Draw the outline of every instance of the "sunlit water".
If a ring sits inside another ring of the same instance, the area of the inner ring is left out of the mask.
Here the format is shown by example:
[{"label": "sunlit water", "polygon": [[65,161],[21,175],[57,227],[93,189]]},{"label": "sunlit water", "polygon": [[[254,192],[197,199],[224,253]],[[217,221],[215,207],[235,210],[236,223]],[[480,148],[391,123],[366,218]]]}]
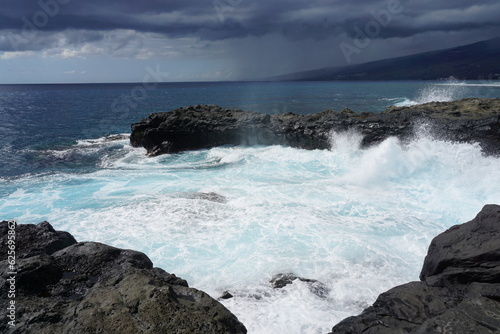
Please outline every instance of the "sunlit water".
[{"label": "sunlit water", "polygon": [[[368,149],[360,149],[361,136],[355,132],[332,133],[332,150],[302,150],[279,146],[261,147],[223,147],[148,158],[143,149],[130,147],[128,140],[80,139],[71,144],[23,147],[23,160],[33,163],[39,171],[0,177],[0,219],[15,219],[22,223],[37,223],[46,219],[58,229],[69,231],[80,241],[89,240],[142,251],[158,266],[187,280],[191,286],[205,291],[216,299],[228,290],[234,297],[222,302],[244,323],[250,333],[327,333],[334,324],[346,317],[360,312],[374,301],[378,294],[396,285],[417,279],[430,239],[450,226],[470,220],[487,203],[500,203],[500,158],[485,157],[477,145],[435,141],[425,127],[416,130],[415,140],[404,146],[394,137]],[[318,281],[313,284],[297,280],[281,289],[273,289],[269,281],[277,273],[290,273]],[[211,201],[199,193],[215,193],[224,197],[226,201]],[[445,90],[441,97],[454,94]],[[434,90],[446,89],[436,85]]]}]

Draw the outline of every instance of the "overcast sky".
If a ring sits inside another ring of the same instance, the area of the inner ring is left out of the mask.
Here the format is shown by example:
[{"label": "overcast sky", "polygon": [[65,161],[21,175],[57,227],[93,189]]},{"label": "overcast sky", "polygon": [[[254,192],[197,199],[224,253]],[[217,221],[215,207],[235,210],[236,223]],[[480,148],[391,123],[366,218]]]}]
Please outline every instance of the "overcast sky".
[{"label": "overcast sky", "polygon": [[0,83],[107,82],[139,82],[143,80],[188,81],[244,80],[324,67],[345,65],[462,45],[500,36],[500,0],[390,0],[384,1],[360,0],[92,0],[0,0]]}]

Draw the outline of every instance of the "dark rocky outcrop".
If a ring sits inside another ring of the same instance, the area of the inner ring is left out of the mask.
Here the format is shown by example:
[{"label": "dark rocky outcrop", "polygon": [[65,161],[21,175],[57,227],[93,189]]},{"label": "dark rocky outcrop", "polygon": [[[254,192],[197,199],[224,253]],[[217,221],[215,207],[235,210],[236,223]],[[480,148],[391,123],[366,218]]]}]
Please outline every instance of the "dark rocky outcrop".
[{"label": "dark rocky outcrop", "polygon": [[432,240],[419,278],[433,286],[445,286],[458,283],[467,284],[472,282],[493,283],[500,283],[500,206],[491,205],[484,208],[472,222],[452,227]]},{"label": "dark rocky outcrop", "polygon": [[412,138],[418,125],[425,123],[431,128],[431,133],[438,138],[461,142],[478,142],[487,154],[500,154],[500,99],[480,99],[470,98],[452,102],[435,102],[409,107],[389,107],[384,113],[355,113],[347,108],[339,112],[328,110],[317,114],[303,115],[288,113],[276,115],[270,115],[231,109],[226,109],[213,105],[202,105],[180,108],[170,112],[156,113],[131,126],[132,131],[130,141],[133,146],[146,148],[149,155],[155,155],[227,145],[283,145],[307,149],[329,149],[331,145],[331,135],[333,131],[339,132],[354,128],[363,135],[362,147],[378,143],[391,136],[396,136],[403,140]]},{"label": "dark rocky outcrop", "polygon": [[228,291],[224,291],[220,297],[219,298],[220,300],[224,300],[233,298],[234,296]]},{"label": "dark rocky outcrop", "polygon": [[273,276],[270,282],[273,288],[277,289],[281,289],[297,280],[306,283],[311,293],[321,298],[326,298],[330,290],[326,285],[314,279],[310,279],[296,276],[295,274],[291,273],[281,274],[281,273]]},{"label": "dark rocky outcrop", "polygon": [[297,280],[308,283],[317,283],[318,281],[313,279],[309,279],[296,276],[295,274],[291,273],[281,274],[281,273],[273,276],[270,282],[272,284],[273,288],[277,289],[285,287],[285,286],[293,283],[293,281]]},{"label": "dark rocky outcrop", "polygon": [[500,205],[487,205],[472,221],[451,228],[432,240],[420,276],[421,282],[411,282],[394,288],[380,295],[372,306],[364,310],[361,315],[345,319],[332,329],[332,333],[364,333],[368,334],[415,333],[500,333]]},{"label": "dark rocky outcrop", "polygon": [[[18,238],[15,240],[16,248],[16,254],[17,258],[26,258],[38,255],[47,254],[51,254],[59,250],[67,247],[77,242],[70,233],[61,231],[55,231],[51,225],[45,221],[37,225],[28,224],[16,225],[16,234]],[[0,225],[0,236],[1,240],[0,247],[1,254],[7,254],[7,246],[5,237],[8,236],[9,223],[4,221]]]},{"label": "dark rocky outcrop", "polygon": [[[38,225],[18,225],[16,229],[16,259],[17,271],[14,300],[8,296],[10,287],[7,260],[1,261],[2,274],[0,278],[0,303],[5,306],[12,300],[16,301],[16,328],[9,328],[6,308],[2,307],[0,313],[0,333],[10,333],[142,333],[246,333],[245,327],[221,304],[203,292],[189,287],[186,281],[153,266],[146,254],[130,250],[120,249],[96,242],[77,242],[69,233],[56,231],[46,221]],[[0,222],[0,247],[3,255],[7,253],[8,222]]]}]

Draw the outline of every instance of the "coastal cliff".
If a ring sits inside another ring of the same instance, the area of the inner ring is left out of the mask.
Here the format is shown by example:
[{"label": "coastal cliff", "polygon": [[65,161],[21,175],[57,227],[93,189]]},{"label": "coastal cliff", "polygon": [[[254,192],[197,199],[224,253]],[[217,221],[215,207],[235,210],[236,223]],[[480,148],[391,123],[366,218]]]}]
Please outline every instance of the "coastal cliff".
[{"label": "coastal cliff", "polygon": [[[0,280],[0,302],[2,306],[0,313],[0,333],[35,333],[39,334],[68,333],[176,333],[180,334],[205,333],[209,334],[230,333],[246,333],[245,327],[221,304],[203,292],[189,287],[186,281],[159,268],[153,268],[152,262],[145,254],[131,250],[119,249],[97,242],[78,242],[68,232],[56,231],[48,222],[15,226],[13,222],[2,221],[0,225],[0,247],[2,255],[7,253],[9,230],[15,230],[16,270],[15,281],[9,280],[11,276],[7,258],[0,262],[2,273]],[[12,313],[6,306],[15,301]],[[11,327],[9,322],[16,325]]]},{"label": "coastal cliff", "polygon": [[419,282],[411,282],[394,288],[381,294],[372,306],[364,310],[360,315],[347,318],[335,326],[330,334],[356,334],[360,333],[371,334],[410,333],[498,333],[500,329],[500,205],[486,205],[478,215],[471,221],[461,225],[454,226],[434,238],[431,243],[421,271]]},{"label": "coastal cliff", "polygon": [[397,137],[404,141],[412,138],[420,125],[424,124],[435,138],[459,142],[478,143],[485,154],[500,155],[500,99],[484,99],[470,98],[452,102],[434,102],[408,107],[390,107],[381,113],[362,112],[356,113],[346,108],[340,112],[328,110],[317,114],[301,115],[289,113],[273,115],[223,108],[213,105],[199,105],[181,108],[168,112],[156,113],[131,126],[132,131],[130,139],[132,146],[146,148],[148,155],[152,156],[189,150],[203,149],[225,145],[282,145],[307,149],[331,149],[331,133],[354,129],[363,135],[362,147],[366,147],[380,142],[391,136]]}]

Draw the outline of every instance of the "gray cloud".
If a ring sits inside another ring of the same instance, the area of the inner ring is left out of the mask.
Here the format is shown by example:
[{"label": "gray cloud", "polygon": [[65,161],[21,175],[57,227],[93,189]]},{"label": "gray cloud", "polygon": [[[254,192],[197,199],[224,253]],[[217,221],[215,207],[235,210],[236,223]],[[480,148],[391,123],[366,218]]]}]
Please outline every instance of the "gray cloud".
[{"label": "gray cloud", "polygon": [[[364,31],[367,25],[375,20],[374,13],[387,13],[389,1],[359,0],[355,1],[323,0],[155,0],[142,1],[121,0],[3,0],[0,12],[0,52],[49,50],[53,53],[70,48],[84,54],[106,54],[119,57],[175,56],[218,57],[224,54],[237,58],[243,67],[256,67],[264,58],[272,62],[263,67],[275,68],[278,72],[313,68],[317,66],[342,64],[343,60],[338,46],[341,41],[352,42],[359,30]],[[401,12],[390,16],[390,23],[382,27],[372,37],[371,49],[358,57],[356,62],[451,46],[457,42],[472,42],[493,37],[500,28],[500,3],[496,0],[486,0],[479,2],[475,0],[400,0]],[[190,39],[191,43],[199,43],[196,47],[188,46],[184,39]],[[283,57],[290,57],[284,64]]]},{"label": "gray cloud", "polygon": [[[41,12],[49,12],[47,23],[39,28],[48,31],[63,31],[69,29],[101,31],[119,29],[128,29],[144,32],[160,33],[172,37],[196,36],[205,39],[215,40],[251,36],[260,36],[270,33],[281,33],[290,38],[323,38],[328,34],[350,33],[354,24],[366,22],[372,19],[371,12],[384,10],[387,6],[387,2],[362,0],[357,2],[313,0],[284,0],[266,1],[244,0],[220,0],[210,1],[204,0],[176,1],[145,1],[49,0],[34,1],[26,0],[3,0],[0,16],[0,30],[21,30],[25,24],[23,17],[34,23],[43,23],[43,15],[35,15]],[[458,1],[430,0],[412,1],[401,1],[403,12],[400,18],[395,17],[396,25],[384,33],[391,37],[397,36],[400,30],[403,37],[425,31],[439,31],[460,30],[470,27],[477,28],[483,25],[498,25],[499,1],[484,1],[466,0]]]}]

